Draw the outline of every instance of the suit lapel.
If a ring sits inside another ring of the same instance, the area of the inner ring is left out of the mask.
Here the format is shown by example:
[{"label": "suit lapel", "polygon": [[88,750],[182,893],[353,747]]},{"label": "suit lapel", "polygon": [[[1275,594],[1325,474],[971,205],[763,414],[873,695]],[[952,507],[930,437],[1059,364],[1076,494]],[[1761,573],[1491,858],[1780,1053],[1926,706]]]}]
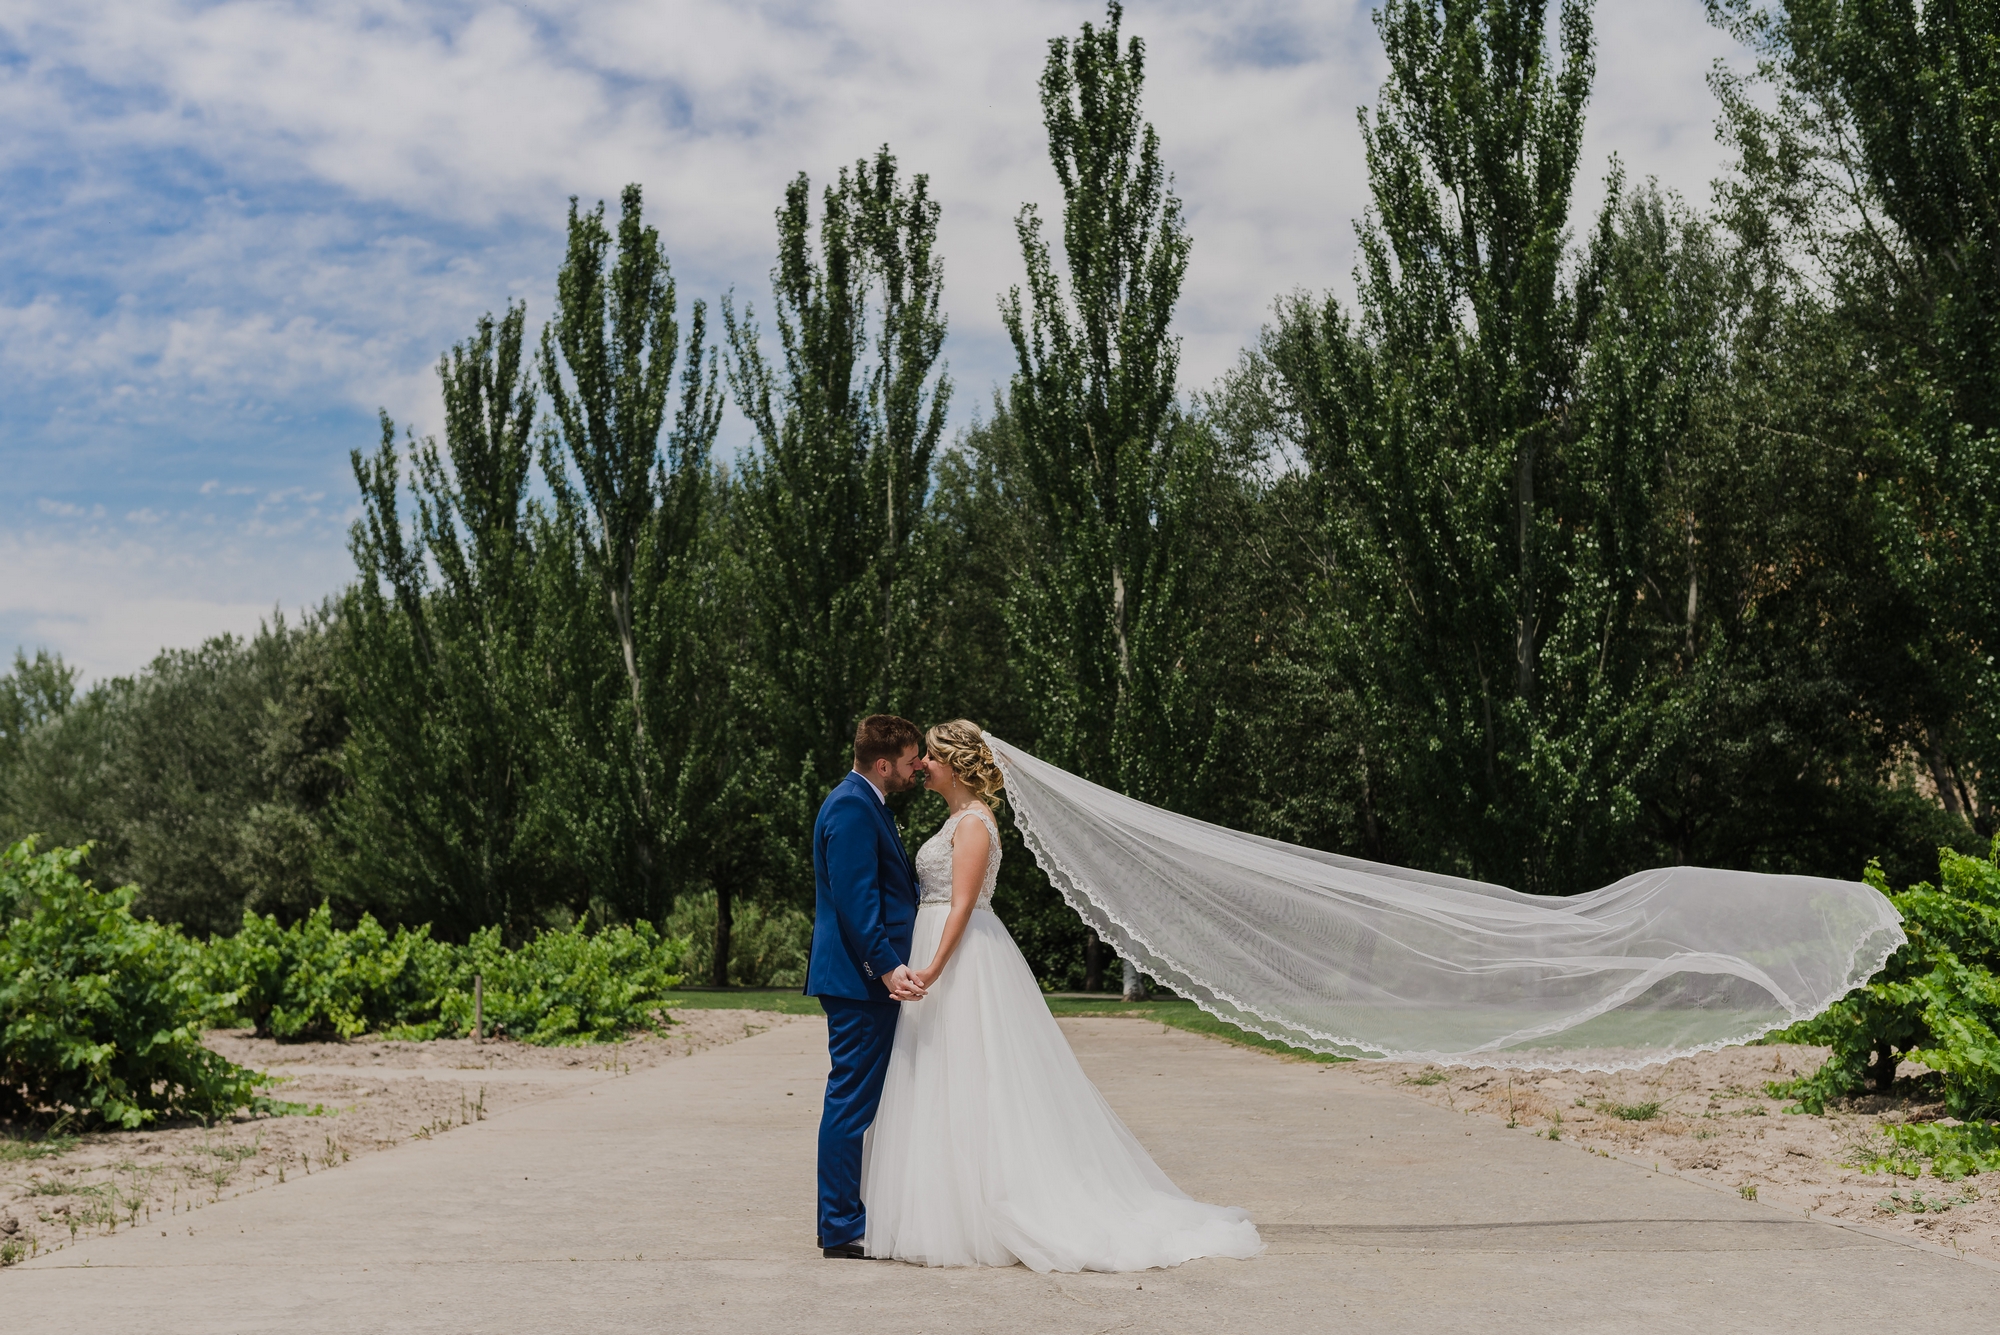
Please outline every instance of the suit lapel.
[{"label": "suit lapel", "polygon": [[[877,796],[876,800],[883,822],[887,828],[911,883],[914,887],[915,877],[914,865],[901,834],[900,827],[892,811],[884,800]],[[870,784],[871,796],[876,796],[872,790],[874,785]]]},{"label": "suit lapel", "polygon": [[885,828],[911,879],[914,884],[914,868],[893,813],[868,779],[857,771],[850,771],[850,778],[862,787],[867,798],[877,810],[879,820]]},{"label": "suit lapel", "polygon": [[908,852],[893,812],[884,801],[878,800],[882,819],[888,830],[893,843],[906,870],[910,872],[914,880],[913,869]]}]

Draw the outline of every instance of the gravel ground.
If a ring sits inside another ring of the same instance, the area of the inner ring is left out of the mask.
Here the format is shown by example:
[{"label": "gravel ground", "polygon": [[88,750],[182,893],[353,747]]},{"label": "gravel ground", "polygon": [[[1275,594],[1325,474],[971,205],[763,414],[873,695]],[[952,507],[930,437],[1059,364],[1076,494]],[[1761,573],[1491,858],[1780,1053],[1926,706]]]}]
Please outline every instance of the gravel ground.
[{"label": "gravel ground", "polygon": [[[1983,1174],[1954,1182],[1899,1178],[1859,1167],[1888,1146],[1883,1125],[1941,1118],[1944,1109],[1919,1097],[1869,1097],[1817,1116],[1783,1112],[1789,1101],[1769,1098],[1764,1085],[1818,1069],[1827,1050],[1805,1046],[1772,1045],[1725,1049],[1634,1072],[1613,1074],[1533,1073],[1360,1062],[1343,1065],[1329,1074],[1380,1085],[1473,1115],[1501,1120],[1526,1132],[1671,1169],[1819,1217],[1853,1221],[1923,1239],[2000,1262],[2000,1187]],[[1923,1068],[1905,1063],[1904,1074],[1918,1076]]]}]

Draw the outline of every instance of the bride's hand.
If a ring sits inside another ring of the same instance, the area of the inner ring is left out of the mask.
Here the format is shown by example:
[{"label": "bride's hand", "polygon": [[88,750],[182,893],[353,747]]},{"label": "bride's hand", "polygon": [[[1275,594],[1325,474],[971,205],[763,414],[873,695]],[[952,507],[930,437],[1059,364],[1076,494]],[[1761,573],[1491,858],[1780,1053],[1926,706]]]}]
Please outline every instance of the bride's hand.
[{"label": "bride's hand", "polygon": [[927,969],[916,971],[916,976],[925,990],[927,991],[936,984],[937,979],[941,976],[942,969]]}]

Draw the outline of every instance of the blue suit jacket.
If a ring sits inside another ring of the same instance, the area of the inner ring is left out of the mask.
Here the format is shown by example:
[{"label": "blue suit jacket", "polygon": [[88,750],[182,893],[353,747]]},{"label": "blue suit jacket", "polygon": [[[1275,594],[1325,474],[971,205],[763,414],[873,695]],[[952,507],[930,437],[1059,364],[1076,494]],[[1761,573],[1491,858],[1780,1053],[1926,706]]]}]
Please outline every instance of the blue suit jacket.
[{"label": "blue suit jacket", "polygon": [[851,771],[824,800],[815,823],[813,845],[816,898],[813,938],[805,994],[877,1001],[891,999],[882,979],[909,959],[918,896],[914,872],[891,813],[864,775]]}]

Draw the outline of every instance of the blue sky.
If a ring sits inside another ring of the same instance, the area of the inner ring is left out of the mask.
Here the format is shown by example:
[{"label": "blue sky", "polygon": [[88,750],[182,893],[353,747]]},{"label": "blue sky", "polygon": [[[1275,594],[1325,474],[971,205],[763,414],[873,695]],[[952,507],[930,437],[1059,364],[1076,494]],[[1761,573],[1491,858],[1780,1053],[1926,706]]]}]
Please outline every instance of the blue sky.
[{"label": "blue sky", "polygon": [[[821,179],[886,141],[942,200],[950,363],[962,422],[1010,369],[994,301],[1020,274],[1011,221],[1023,201],[1053,202],[1034,89],[1047,39],[1102,16],[1101,3],[601,1],[590,5],[382,0],[0,3],[0,384],[0,647],[53,648],[93,677],[135,671],[161,647],[252,628],[274,607],[314,603],[351,577],[345,542],[355,505],[347,451],[373,444],[378,406],[422,432],[436,425],[435,359],[484,312],[523,298],[536,325],[546,317],[569,195],[592,201],[640,181],[675,265],[682,295],[765,303],[774,207],[796,171]],[[1366,4],[1131,2],[1125,27],[1148,41],[1148,108],[1186,204],[1196,245],[1180,317],[1185,385],[1204,386],[1233,362],[1285,290],[1349,288],[1354,222],[1367,201],[1354,108],[1372,103],[1383,67]],[[1691,0],[1599,6],[1599,72],[1579,207],[1592,208],[1609,153],[1698,202],[1723,165],[1704,77],[1714,59],[1740,56]],[[746,429],[732,417],[722,446],[742,448]]]}]

